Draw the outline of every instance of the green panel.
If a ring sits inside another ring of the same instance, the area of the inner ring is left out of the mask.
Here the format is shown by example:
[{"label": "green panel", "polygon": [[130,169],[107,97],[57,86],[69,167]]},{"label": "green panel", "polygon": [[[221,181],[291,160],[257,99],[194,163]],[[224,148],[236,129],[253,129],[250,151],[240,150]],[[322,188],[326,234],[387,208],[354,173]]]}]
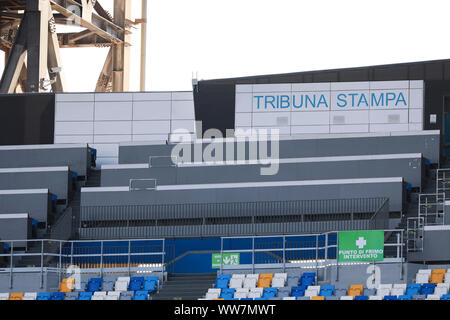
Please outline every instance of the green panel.
[{"label": "green panel", "polygon": [[[239,265],[240,263],[240,253],[224,253],[223,256],[222,262],[223,266],[234,265]],[[217,254],[212,254],[212,268],[215,269],[219,269],[221,265],[221,259],[220,261],[221,256],[220,253],[215,253]]]},{"label": "green panel", "polygon": [[339,243],[339,254],[338,259],[340,262],[359,261],[382,261],[384,254],[384,230],[365,230],[363,231],[344,231],[338,233]]}]

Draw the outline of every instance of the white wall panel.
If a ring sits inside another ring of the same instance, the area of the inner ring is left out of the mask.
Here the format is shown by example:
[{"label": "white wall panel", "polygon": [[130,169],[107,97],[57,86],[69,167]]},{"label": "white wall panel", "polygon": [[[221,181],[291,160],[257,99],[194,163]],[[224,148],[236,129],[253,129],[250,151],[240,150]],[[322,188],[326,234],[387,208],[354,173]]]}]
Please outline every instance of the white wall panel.
[{"label": "white wall panel", "polygon": [[268,130],[267,133],[269,136],[271,133],[270,129],[271,130],[277,130],[279,131],[279,135],[290,135],[290,126],[286,127],[279,127],[275,126],[271,127],[256,127],[256,126],[252,128],[259,130],[263,129],[267,129]]},{"label": "white wall panel", "polygon": [[180,101],[172,101],[172,114],[171,118],[175,120],[195,119],[194,105],[193,101],[182,100]]},{"label": "white wall panel", "polygon": [[331,85],[331,84],[327,82],[325,83],[293,83],[292,86],[292,91],[295,92],[303,92],[308,91],[312,92],[321,91],[330,91]]},{"label": "white wall panel", "polygon": [[367,92],[370,88],[370,85],[368,81],[366,82],[335,82],[331,83],[331,91],[335,91],[360,90],[367,90]]},{"label": "white wall panel", "polygon": [[171,92],[136,92],[138,93],[133,93],[133,101],[170,101],[171,99]]},{"label": "white wall panel", "polygon": [[57,102],[94,102],[95,100],[95,96],[92,92],[92,94],[86,93],[65,93],[63,94],[57,94],[55,98],[56,103]]},{"label": "white wall panel", "polygon": [[306,134],[315,133],[313,134],[321,133],[328,134],[330,129],[329,125],[304,125],[302,126],[292,126],[291,129],[291,133],[292,135],[297,134]]},{"label": "white wall panel", "polygon": [[423,128],[423,124],[421,123],[409,123],[408,129],[410,130],[408,131],[419,131],[424,130]]},{"label": "white wall panel", "polygon": [[252,110],[252,104],[253,94],[251,93],[238,93],[236,94],[235,107],[235,112],[251,112]]},{"label": "white wall panel", "polygon": [[407,124],[371,124],[370,127],[370,132],[383,132],[402,131],[408,131],[409,127],[410,126],[406,123]]},{"label": "white wall panel", "polygon": [[102,144],[98,143],[90,144],[92,145],[90,146],[97,149],[97,154],[101,156],[102,157],[118,157],[118,153],[119,145],[118,143],[106,143]]},{"label": "white wall panel", "polygon": [[127,142],[131,142],[132,140],[132,136],[130,135],[95,135],[94,138],[94,143],[114,143]]},{"label": "white wall panel", "polygon": [[353,124],[364,124],[368,123],[369,117],[369,111],[367,110],[365,111],[331,111],[330,114],[330,124],[334,125]]},{"label": "white wall panel", "polygon": [[172,120],[171,125],[171,131],[172,133],[176,131],[174,130],[184,129],[190,132],[195,132],[195,125],[194,121],[190,120]]},{"label": "white wall panel", "polygon": [[355,125],[349,124],[351,125],[330,125],[330,133],[359,133],[368,132],[369,126],[368,124],[363,124]]},{"label": "white wall panel", "polygon": [[370,84],[370,89],[408,89],[409,87],[409,81],[407,80],[405,81],[371,81]]},{"label": "white wall panel", "polygon": [[100,134],[101,135],[109,134],[114,135],[132,134],[132,122],[130,121],[96,121],[94,124],[94,134],[96,135]]},{"label": "white wall panel", "polygon": [[330,111],[347,111],[351,110],[355,111],[362,110],[366,110],[370,109],[370,91],[366,90],[360,91],[332,91],[330,96],[331,102]]},{"label": "white wall panel", "polygon": [[286,126],[290,126],[290,113],[280,113],[276,112],[274,113],[253,113],[253,118],[252,122],[254,127],[266,126],[271,127],[278,126],[282,127]]},{"label": "white wall panel", "polygon": [[55,112],[55,121],[93,121],[94,117],[94,102],[62,102],[56,103]]},{"label": "white wall panel", "polygon": [[412,123],[422,123],[423,121],[423,109],[410,109],[409,112],[409,122]]},{"label": "white wall panel", "polygon": [[170,132],[170,121],[168,120],[165,120],[161,121],[134,121],[133,126],[133,134],[166,134]]},{"label": "white wall panel", "polygon": [[132,101],[133,95],[132,93],[125,93],[119,92],[121,93],[95,93],[95,101],[98,102],[111,102],[128,101]]},{"label": "white wall panel", "polygon": [[[318,125],[328,125],[329,123],[330,113],[325,111],[326,112],[292,112],[291,115],[291,122],[292,126],[305,125],[305,126]],[[327,131],[328,133],[328,128]]]},{"label": "white wall panel", "polygon": [[290,92],[292,87],[291,84],[260,84],[256,85],[253,85],[253,93],[261,93],[280,92]]},{"label": "white wall panel", "polygon": [[55,125],[55,135],[93,135],[93,122],[56,122]]},{"label": "white wall panel", "polygon": [[242,85],[236,86],[236,93],[252,93],[253,89],[253,85],[251,84],[244,84]]},{"label": "white wall panel", "polygon": [[168,138],[168,134],[162,134],[158,135],[154,134],[156,135],[133,135],[132,140],[135,141],[166,141]]},{"label": "white wall panel", "polygon": [[133,103],[133,120],[170,120],[171,116],[171,101],[140,101]]},{"label": "white wall panel", "polygon": [[423,93],[423,89],[411,89],[410,92],[410,108],[423,108],[424,100]]},{"label": "white wall panel", "polygon": [[409,110],[405,109],[407,110],[371,110],[370,113],[370,123],[379,124],[389,124],[404,123],[408,123],[409,114]]},{"label": "white wall panel", "polygon": [[93,143],[93,135],[72,135],[74,136],[68,135],[58,135],[60,136],[55,136],[54,141],[55,144],[62,143],[60,144],[69,143]]},{"label": "white wall panel", "polygon": [[236,113],[235,118],[235,128],[238,127],[243,126],[247,126],[247,125],[252,123],[252,113]]},{"label": "white wall panel", "polygon": [[98,121],[105,120],[132,120],[132,101],[125,101],[117,102],[111,101],[113,102],[95,102],[95,116],[94,120]]},{"label": "white wall panel", "polygon": [[184,100],[193,101],[193,95],[192,91],[185,91],[183,92],[172,92],[171,95],[171,100],[174,101]]}]

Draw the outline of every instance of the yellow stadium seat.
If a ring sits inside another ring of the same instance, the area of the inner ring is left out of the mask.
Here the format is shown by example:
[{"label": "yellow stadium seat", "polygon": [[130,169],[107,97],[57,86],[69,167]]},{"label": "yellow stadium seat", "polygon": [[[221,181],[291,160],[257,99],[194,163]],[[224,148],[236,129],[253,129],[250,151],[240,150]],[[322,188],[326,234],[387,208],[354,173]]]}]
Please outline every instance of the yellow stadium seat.
[{"label": "yellow stadium seat", "polygon": [[360,296],[362,294],[364,287],[365,286],[361,284],[359,285],[351,285],[348,291],[348,296]]},{"label": "yellow stadium seat", "polygon": [[65,278],[67,279],[63,279],[60,285],[59,292],[65,292],[63,293],[72,292],[75,283],[75,279],[71,278]]},{"label": "yellow stadium seat", "polygon": [[262,288],[266,288],[271,286],[271,283],[273,278],[273,274],[260,274],[257,285],[257,287]]},{"label": "yellow stadium seat", "polygon": [[11,293],[9,299],[10,300],[22,300],[23,298],[24,293]]},{"label": "yellow stadium seat", "polygon": [[312,295],[311,300],[325,300],[324,297],[325,296],[313,296]]},{"label": "yellow stadium seat", "polygon": [[224,300],[224,298],[214,298],[216,299],[212,299],[215,300]]},{"label": "yellow stadium seat", "polygon": [[433,269],[433,270],[430,277],[430,283],[442,283],[444,280],[445,275],[446,271],[446,269]]}]

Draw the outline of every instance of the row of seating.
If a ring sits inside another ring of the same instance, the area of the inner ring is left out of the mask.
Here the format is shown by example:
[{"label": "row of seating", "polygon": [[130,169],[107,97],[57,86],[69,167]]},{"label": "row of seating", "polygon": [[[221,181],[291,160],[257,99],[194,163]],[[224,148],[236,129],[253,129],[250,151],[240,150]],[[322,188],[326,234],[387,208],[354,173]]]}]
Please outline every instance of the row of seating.
[{"label": "row of seating", "polygon": [[38,293],[34,292],[20,293],[0,293],[0,300],[149,300],[149,292],[142,290],[140,291],[111,291],[107,292],[103,291],[89,292],[44,292]]},{"label": "row of seating", "polygon": [[420,284],[429,283],[439,284],[440,283],[446,283],[450,284],[450,269],[419,269],[416,275],[416,283]]},{"label": "row of seating", "polygon": [[304,273],[301,277],[293,275],[289,275],[286,273],[277,273],[273,274],[269,273],[264,273],[262,274],[225,274],[219,275],[216,281],[215,288],[223,289],[228,288],[240,289],[241,288],[266,288],[270,287],[275,288],[281,288],[294,285],[304,285],[309,286],[315,283],[316,273]]},{"label": "row of seating", "polygon": [[[146,291],[151,293],[156,292],[159,285],[159,278],[156,276],[147,276],[145,277],[118,277],[115,281],[110,279],[95,278],[91,278],[86,285],[81,288],[82,291],[93,292],[103,291],[107,292],[112,291],[122,292],[129,291]],[[63,280],[60,286],[60,292],[71,292],[73,289],[73,284],[69,285]]]}]

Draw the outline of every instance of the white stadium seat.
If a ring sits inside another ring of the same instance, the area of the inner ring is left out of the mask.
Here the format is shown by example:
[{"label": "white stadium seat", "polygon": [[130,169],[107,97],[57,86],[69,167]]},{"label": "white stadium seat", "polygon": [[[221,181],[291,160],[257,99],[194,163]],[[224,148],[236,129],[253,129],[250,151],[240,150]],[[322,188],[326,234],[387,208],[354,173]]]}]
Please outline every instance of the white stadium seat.
[{"label": "white stadium seat", "polygon": [[94,296],[104,296],[102,297],[106,296],[107,292],[105,291],[96,291],[98,292],[94,292]]},{"label": "white stadium seat", "polygon": [[105,296],[93,295],[95,296],[92,296],[91,300],[105,300]]},{"label": "white stadium seat", "polygon": [[245,278],[243,283],[243,287],[246,288],[255,288],[257,283],[257,279],[255,278]]},{"label": "white stadium seat", "polygon": [[406,290],[407,286],[407,284],[405,283],[401,283],[403,284],[393,284],[393,288],[396,289],[402,289]]},{"label": "white stadium seat", "polygon": [[231,278],[229,284],[229,288],[236,288],[234,289],[242,288],[243,284],[244,278]]},{"label": "white stadium seat", "polygon": [[378,288],[376,292],[376,296],[380,296],[383,297],[387,295],[391,295],[391,289],[387,288]]},{"label": "white stadium seat", "polygon": [[341,295],[340,300],[354,300],[354,297],[352,296],[342,296]]},{"label": "white stadium seat", "polygon": [[445,282],[446,283],[450,283],[450,272],[447,272],[445,275],[444,283]]},{"label": "white stadium seat", "polygon": [[428,295],[426,299],[424,300],[440,300],[440,296],[435,294],[431,295]]},{"label": "white stadium seat", "polygon": [[23,297],[22,300],[36,300],[37,294],[37,292],[26,292]]},{"label": "white stadium seat", "polygon": [[232,274],[232,278],[239,279],[243,279],[247,276],[244,274]]},{"label": "white stadium seat", "polygon": [[239,299],[244,298],[248,298],[249,291],[248,288],[239,288],[237,289],[236,289],[235,293],[234,298]]},{"label": "white stadium seat", "polygon": [[320,291],[320,286],[308,286],[306,291],[305,292],[305,296],[307,297],[318,296],[318,295]]},{"label": "white stadium seat", "polygon": [[283,297],[282,300],[296,300],[296,297]]},{"label": "white stadium seat", "polygon": [[445,282],[443,283],[439,283],[437,284],[437,288],[438,288],[442,287],[447,289],[447,292],[450,288],[450,283],[446,282],[448,283]]},{"label": "white stadium seat", "polygon": [[436,287],[434,293],[434,295],[438,295],[439,297],[440,298],[443,294],[447,294],[448,293],[448,289],[445,287]]},{"label": "white stadium seat", "polygon": [[287,273],[275,273],[273,278],[275,279],[276,278],[280,278],[284,279],[285,282],[287,279]]},{"label": "white stadium seat", "polygon": [[431,270],[430,269],[430,273],[424,272],[419,272],[422,270],[418,270],[420,271],[416,274],[416,283],[420,284],[427,283],[429,282],[430,274],[431,274]]},{"label": "white stadium seat", "polygon": [[9,293],[0,293],[0,300],[8,300],[9,298]]},{"label": "white stadium seat", "polygon": [[285,279],[281,278],[273,278],[272,283],[272,287],[280,288],[285,287]]},{"label": "white stadium seat", "polygon": [[246,277],[248,279],[256,279],[256,281],[259,277],[259,274],[247,274]]},{"label": "white stadium seat", "polygon": [[209,300],[216,299],[218,299],[220,295],[221,291],[221,289],[211,288],[210,288],[206,294],[205,298]]},{"label": "white stadium seat", "polygon": [[248,298],[260,298],[262,296],[263,292],[263,288],[253,288],[251,289],[250,290],[250,291],[248,295]]},{"label": "white stadium seat", "polygon": [[118,281],[120,280],[116,281],[115,286],[115,291],[128,291],[128,282],[126,281]]},{"label": "white stadium seat", "polygon": [[404,295],[405,291],[405,289],[401,288],[394,288],[392,289],[390,294],[393,295],[397,296],[402,295]]},{"label": "white stadium seat", "polygon": [[369,296],[369,300],[382,300],[383,298],[383,296],[377,296],[379,295],[375,296]]}]

